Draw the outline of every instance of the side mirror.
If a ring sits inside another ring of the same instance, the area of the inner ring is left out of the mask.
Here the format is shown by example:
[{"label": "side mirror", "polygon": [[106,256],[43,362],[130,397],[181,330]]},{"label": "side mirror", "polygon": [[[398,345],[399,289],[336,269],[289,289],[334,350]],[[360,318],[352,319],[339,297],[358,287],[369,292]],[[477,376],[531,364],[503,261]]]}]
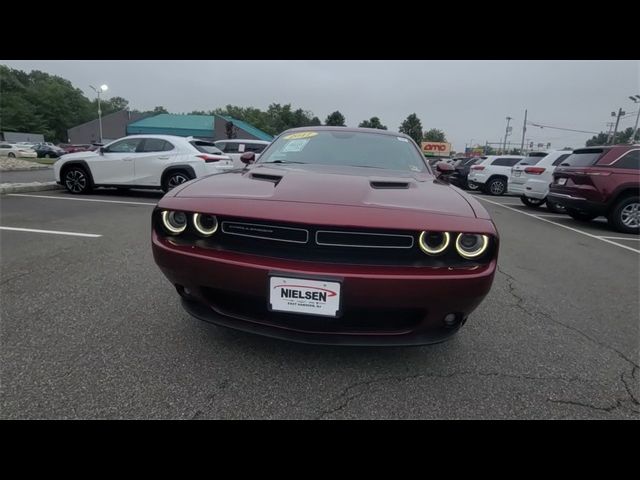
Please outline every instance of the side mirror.
[{"label": "side mirror", "polygon": [[247,166],[255,162],[255,153],[253,152],[247,152],[243,154],[242,154],[240,158],[241,161]]},{"label": "side mirror", "polygon": [[448,174],[454,173],[455,169],[455,168],[449,164],[445,162],[439,162],[436,166],[437,174],[437,178],[442,179]]},{"label": "side mirror", "polygon": [[105,147],[99,147],[99,152],[101,155],[104,154],[105,150]]}]

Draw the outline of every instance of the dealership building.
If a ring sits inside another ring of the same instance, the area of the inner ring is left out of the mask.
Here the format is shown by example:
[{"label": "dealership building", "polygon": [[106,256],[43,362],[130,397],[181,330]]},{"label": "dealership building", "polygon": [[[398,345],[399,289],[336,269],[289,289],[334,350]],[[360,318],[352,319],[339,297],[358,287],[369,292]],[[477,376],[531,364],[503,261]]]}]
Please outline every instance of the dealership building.
[{"label": "dealership building", "polygon": [[[165,135],[190,136],[214,141],[228,138],[228,132],[232,132],[233,138],[254,139],[271,141],[273,136],[247,123],[229,116],[217,115],[192,115],[170,114],[147,115],[124,110],[102,117],[103,142],[108,142],[127,135],[142,134],[161,134]],[[100,138],[99,123],[97,119],[68,129],[69,143],[78,144],[85,144],[99,142]]]}]

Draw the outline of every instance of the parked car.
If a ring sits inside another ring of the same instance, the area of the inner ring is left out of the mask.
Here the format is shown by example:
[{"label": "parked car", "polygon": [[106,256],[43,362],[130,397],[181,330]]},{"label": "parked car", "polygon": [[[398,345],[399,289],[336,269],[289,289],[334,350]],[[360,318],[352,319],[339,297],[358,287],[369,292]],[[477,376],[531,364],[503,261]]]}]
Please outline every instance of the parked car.
[{"label": "parked car", "polygon": [[43,157],[46,158],[57,158],[66,153],[64,150],[51,144],[43,143],[35,144],[32,148],[36,153],[39,158]]},{"label": "parked car", "polygon": [[59,147],[63,149],[66,153],[73,153],[80,152],[91,151],[92,145],[90,144],[60,144]]},{"label": "parked car", "polygon": [[471,166],[468,178],[469,185],[486,193],[496,196],[504,195],[507,192],[508,182],[512,167],[525,158],[523,156],[505,155],[491,155],[480,157],[482,161],[480,161]]},{"label": "parked car", "polygon": [[640,144],[592,147],[575,150],[557,167],[553,175],[553,182],[550,186],[548,197],[563,206],[571,217],[580,221],[589,221],[599,216],[605,216],[612,227],[619,231],[627,233],[640,233]]},{"label": "parked car", "polygon": [[[490,290],[496,268],[499,235],[486,209],[475,199],[435,177],[418,146],[409,136],[389,131],[341,127],[305,127],[286,131],[270,144],[256,163],[254,151],[241,156],[247,167],[199,179],[175,189],[162,198],[152,215],[152,247],[155,261],[177,291],[187,312],[202,320],[263,335],[309,343],[360,345],[415,345],[442,341],[456,333]],[[453,168],[444,162],[437,166],[438,173],[450,172]]]},{"label": "parked car", "polygon": [[472,158],[466,158],[461,161],[454,167],[456,171],[448,178],[449,182],[456,186],[460,188],[472,190],[477,190],[478,187],[476,185],[472,185],[468,183],[468,177],[470,170],[471,166],[483,160],[479,157],[474,157]]},{"label": "parked car", "polygon": [[572,152],[569,150],[557,150],[546,152],[532,152],[527,155],[524,160],[515,165],[512,169],[508,184],[508,193],[520,195],[520,199],[524,205],[534,208],[538,208],[546,203],[548,210],[558,213],[564,213],[564,208],[556,203],[547,199],[547,195],[549,190],[549,185],[553,179],[553,173],[556,167],[566,159]]},{"label": "parked car", "polygon": [[37,153],[32,149],[28,147],[2,142],[4,143],[0,143],[0,156],[12,158],[37,158]]},{"label": "parked car", "polygon": [[267,141],[248,139],[227,139],[216,141],[215,144],[224,154],[232,158],[235,167],[243,167],[244,165],[240,160],[241,155],[246,152],[252,152],[256,154],[256,158],[258,158],[263,150],[271,143]]},{"label": "parked car", "polygon": [[216,173],[232,168],[232,162],[229,157],[221,154],[214,144],[210,142],[169,135],[133,135],[116,140],[93,152],[89,151],[66,154],[54,163],[54,172],[56,181],[72,193],[88,193],[92,188],[105,186],[124,188],[162,188],[165,192],[189,180],[206,175]]}]

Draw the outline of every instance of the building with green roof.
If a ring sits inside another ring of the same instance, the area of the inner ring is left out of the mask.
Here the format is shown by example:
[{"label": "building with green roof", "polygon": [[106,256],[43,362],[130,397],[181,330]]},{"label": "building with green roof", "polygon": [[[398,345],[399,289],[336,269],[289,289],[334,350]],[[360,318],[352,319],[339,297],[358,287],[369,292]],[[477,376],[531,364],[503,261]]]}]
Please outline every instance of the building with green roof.
[{"label": "building with green roof", "polygon": [[126,129],[127,135],[142,134],[159,134],[183,136],[191,136],[214,141],[228,138],[227,133],[227,124],[233,124],[233,132],[234,138],[243,139],[255,139],[271,141],[274,137],[247,123],[229,116],[215,115],[191,115],[169,114],[159,114],[154,116],[144,118],[128,124]]}]

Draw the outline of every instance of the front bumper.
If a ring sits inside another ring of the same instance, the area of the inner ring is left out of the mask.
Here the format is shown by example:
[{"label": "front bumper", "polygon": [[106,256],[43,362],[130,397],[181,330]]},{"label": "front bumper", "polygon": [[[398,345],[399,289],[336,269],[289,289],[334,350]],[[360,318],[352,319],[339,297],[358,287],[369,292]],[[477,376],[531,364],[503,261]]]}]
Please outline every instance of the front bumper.
[{"label": "front bumper", "polygon": [[[451,271],[445,268],[381,267],[303,262],[214,250],[197,249],[173,244],[153,231],[152,238],[154,259],[166,277],[181,292],[188,291],[191,301],[183,301],[183,306],[193,316],[219,325],[277,338],[305,343],[355,345],[419,345],[440,342],[454,334],[489,292],[495,272],[496,260],[480,267]],[[270,273],[295,276],[339,279],[342,283],[342,304],[343,316],[338,318],[314,317],[307,315],[271,312],[267,308],[267,292]],[[454,313],[458,321],[452,328],[444,324],[443,319],[448,313]]]}]

